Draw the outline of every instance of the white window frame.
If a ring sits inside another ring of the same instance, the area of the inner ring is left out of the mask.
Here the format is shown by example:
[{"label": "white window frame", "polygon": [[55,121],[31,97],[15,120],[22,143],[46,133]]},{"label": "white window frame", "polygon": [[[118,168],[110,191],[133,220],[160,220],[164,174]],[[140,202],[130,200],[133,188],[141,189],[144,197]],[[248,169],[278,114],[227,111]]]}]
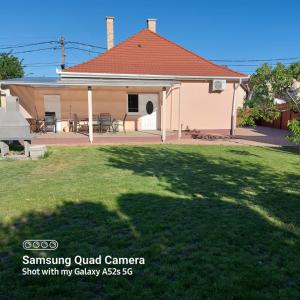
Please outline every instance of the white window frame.
[{"label": "white window frame", "polygon": [[[139,115],[140,113],[140,104],[139,97],[139,93],[127,93],[126,106],[126,110],[128,115]],[[128,96],[131,94],[137,94],[138,96],[138,112],[129,112],[128,107],[128,99],[129,101]]]}]

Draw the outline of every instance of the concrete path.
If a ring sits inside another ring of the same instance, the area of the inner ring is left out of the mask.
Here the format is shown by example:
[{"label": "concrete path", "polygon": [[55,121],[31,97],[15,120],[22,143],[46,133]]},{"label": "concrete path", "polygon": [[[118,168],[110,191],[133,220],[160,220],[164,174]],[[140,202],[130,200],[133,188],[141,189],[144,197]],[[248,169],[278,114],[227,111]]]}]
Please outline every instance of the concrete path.
[{"label": "concrete path", "polygon": [[186,139],[170,141],[169,143],[174,144],[188,144],[211,145],[239,145],[268,146],[274,147],[293,146],[297,146],[297,145],[288,141],[285,137],[290,133],[286,130],[282,130],[271,128],[258,126],[254,128],[239,128],[236,130],[236,134],[235,138],[227,139],[208,140],[196,139]]}]

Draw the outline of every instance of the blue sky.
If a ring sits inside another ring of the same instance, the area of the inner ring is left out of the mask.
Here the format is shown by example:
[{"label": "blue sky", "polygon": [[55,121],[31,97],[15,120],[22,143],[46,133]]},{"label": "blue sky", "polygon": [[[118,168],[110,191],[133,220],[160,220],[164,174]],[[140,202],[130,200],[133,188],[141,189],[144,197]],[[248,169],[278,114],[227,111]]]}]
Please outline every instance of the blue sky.
[{"label": "blue sky", "polygon": [[[158,33],[208,59],[245,60],[300,57],[300,24],[299,19],[300,1],[252,0],[228,1],[171,1],[141,0],[137,1],[67,0],[35,1],[31,0],[21,1],[12,1],[1,2],[1,15],[0,48],[39,42],[57,41],[62,34],[67,41],[73,41],[106,47],[106,34],[105,17],[109,15],[115,17],[115,42],[118,43],[145,27],[147,18],[156,18]],[[60,51],[51,49],[37,52],[15,54],[24,59],[26,76],[56,76],[56,65],[59,66],[60,58]],[[83,50],[67,49],[66,63],[70,65],[82,62],[97,55]],[[223,62],[219,64],[246,66],[231,66],[232,69],[249,73],[256,69],[257,62]],[[55,47],[55,43],[28,47],[14,48],[14,52],[51,47]],[[95,51],[104,51],[96,48],[89,48],[77,45],[76,48]]]}]

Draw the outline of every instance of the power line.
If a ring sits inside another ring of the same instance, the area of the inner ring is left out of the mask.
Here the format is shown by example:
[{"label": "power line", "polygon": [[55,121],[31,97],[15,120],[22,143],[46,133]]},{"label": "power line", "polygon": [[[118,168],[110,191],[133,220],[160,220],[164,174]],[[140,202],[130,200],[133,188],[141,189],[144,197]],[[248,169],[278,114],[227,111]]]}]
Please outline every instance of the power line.
[{"label": "power line", "polygon": [[45,42],[39,42],[27,44],[18,44],[2,47],[0,47],[0,50],[7,50],[17,48],[29,47],[33,46],[46,44],[53,43],[59,43],[56,41],[47,41]]},{"label": "power line", "polygon": [[53,40],[57,38],[56,36],[52,35],[44,36],[46,35],[40,35],[24,36],[23,34],[21,35],[13,35],[13,39],[11,35],[7,36],[5,36],[1,35],[0,38],[2,40],[15,41],[16,39],[21,40]]},{"label": "power line", "polygon": [[[50,65],[51,66],[55,66],[60,65],[60,62],[58,61],[55,61],[51,62],[37,62],[25,64],[24,63],[23,67],[29,67],[42,66],[46,66]],[[76,64],[76,62],[69,62],[68,65]]]},{"label": "power line", "polygon": [[100,54],[104,52],[97,52],[92,50],[86,49],[75,47],[67,47],[64,49],[82,50],[80,51],[83,51],[93,53]]},{"label": "power line", "polygon": [[48,50],[56,50],[59,48],[57,47],[47,47],[49,48],[44,48],[34,49],[22,51],[14,52],[10,52],[13,54],[19,54],[28,53],[41,51]]},{"label": "power line", "polygon": [[300,57],[292,57],[288,58],[281,58],[263,59],[240,59],[236,60],[230,59],[210,59],[211,61],[220,62],[259,62],[276,61],[280,61],[295,60],[299,60],[300,58]]},{"label": "power line", "polygon": [[52,67],[57,67],[61,64],[51,64],[47,65],[37,65],[31,66],[25,65],[22,67],[27,68],[37,68]]},{"label": "power line", "polygon": [[107,49],[106,47],[102,47],[86,43],[80,42],[70,41],[65,42],[68,44],[72,44],[85,46],[95,48],[102,49],[106,50]]},{"label": "power line", "polygon": [[[261,64],[225,64],[221,66],[225,66],[238,67],[243,66],[256,67],[261,66]],[[284,63],[285,65],[289,65],[298,61],[294,61],[292,62]],[[268,65],[274,66],[278,65],[276,64],[278,63],[272,63]]]},{"label": "power line", "polygon": [[33,65],[27,64],[23,65],[23,67],[36,67],[51,66],[56,66],[60,64],[58,63],[56,64],[31,64]]},{"label": "power line", "polygon": [[[58,64],[48,65],[41,65],[29,66],[25,65],[22,67],[27,68],[40,68],[55,67],[60,67],[60,66],[59,62]],[[69,67],[73,64],[68,64],[65,66]]]},{"label": "power line", "polygon": [[[63,49],[83,51],[90,53],[101,54],[104,52],[99,52],[93,49],[99,49],[105,50],[107,48],[83,42],[73,41],[63,41],[61,37],[58,41],[53,40],[30,43],[22,43],[11,45],[1,45],[0,50],[11,50],[10,53],[15,54],[19,54],[32,53],[42,51],[55,50],[62,49],[62,57],[66,57]],[[276,62],[282,62],[286,65],[290,65],[290,64],[300,60],[300,57],[287,57],[285,58],[256,59],[211,59],[212,61],[217,62],[223,62],[225,66],[230,67],[259,67],[261,62],[270,62],[269,64],[273,66],[277,64]],[[61,63],[57,62],[39,63],[25,64],[24,67],[28,68],[33,67],[40,68],[38,67],[58,66],[64,64],[64,58]],[[45,45],[48,44],[57,44],[52,47],[40,48],[35,48],[27,50],[18,51],[14,52],[14,48],[15,49],[30,47],[41,45]],[[253,73],[253,70],[240,70],[240,72]],[[68,63],[69,66],[76,63]],[[68,43],[70,46],[65,47]],[[87,49],[87,47],[92,48],[92,49]],[[258,64],[253,64],[254,61]],[[246,63],[249,62],[249,64]]]},{"label": "power line", "polygon": [[[278,61],[299,60],[300,60],[300,57],[286,57],[288,58],[284,58],[256,59],[210,59],[211,61],[218,62],[257,62]],[[60,40],[54,41],[56,40],[48,40],[50,41],[37,42],[24,44],[24,43],[15,44],[11,45],[5,45],[7,46],[0,45],[0,50],[6,50],[18,48],[30,47],[39,45],[55,43],[58,44],[60,43]],[[71,44],[85,46],[87,47],[101,49],[106,50],[107,48],[83,42],[73,41],[66,41],[65,44]],[[80,50],[93,53],[99,53],[93,50],[75,47],[71,46],[67,48],[70,49]],[[31,49],[33,50],[28,50],[24,53],[36,51],[40,51],[41,50]],[[20,52],[14,52],[17,53],[22,53]]]},{"label": "power line", "polygon": [[38,65],[51,64],[60,64],[60,62],[56,61],[52,61],[54,62],[35,62],[27,64],[25,65],[28,66]]},{"label": "power line", "polygon": [[[0,47],[0,50],[12,50],[18,48],[22,48],[35,46],[40,45],[55,43],[56,44],[60,44],[60,46],[62,46],[62,42],[61,37],[59,41],[51,41],[39,42],[24,44],[17,44],[6,46],[4,46]],[[66,41],[68,42],[64,42],[64,44],[71,44],[94,48],[106,50],[106,48],[86,43],[73,41]],[[48,50],[53,48],[44,48],[42,49],[33,49],[16,52],[12,52],[15,54],[28,53],[37,51]],[[100,53],[91,49],[87,49],[71,46],[67,48],[69,49],[80,50],[92,53]]]}]

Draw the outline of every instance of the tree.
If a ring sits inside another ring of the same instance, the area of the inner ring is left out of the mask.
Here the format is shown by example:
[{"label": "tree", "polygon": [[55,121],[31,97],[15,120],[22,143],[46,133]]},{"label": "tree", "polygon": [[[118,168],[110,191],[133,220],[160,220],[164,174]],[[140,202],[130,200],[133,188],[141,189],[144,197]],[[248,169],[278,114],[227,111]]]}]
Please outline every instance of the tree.
[{"label": "tree", "polygon": [[293,120],[289,120],[288,123],[288,127],[291,132],[291,133],[288,137],[288,138],[290,141],[295,143],[300,144],[300,121],[295,119]]},{"label": "tree", "polygon": [[292,76],[295,80],[300,81],[300,62],[294,62],[296,63],[292,63],[289,68],[290,72],[291,72]]},{"label": "tree", "polygon": [[247,121],[249,125],[255,122],[256,119],[263,119],[268,122],[271,122],[280,116],[280,112],[278,107],[275,102],[275,98],[285,99],[288,104],[290,109],[295,112],[300,112],[300,103],[299,90],[295,86],[295,82],[300,80],[300,62],[296,62],[287,67],[281,63],[279,63],[273,68],[269,64],[264,64],[256,70],[256,73],[251,76],[249,82],[250,91],[245,102],[245,108],[250,110],[250,114],[247,115]]},{"label": "tree", "polygon": [[[295,83],[294,86],[291,88],[287,90],[288,101],[291,109],[294,112],[300,113],[300,89],[296,87],[295,88]],[[297,62],[290,65],[289,70],[290,73],[295,82],[300,82],[300,62]]]},{"label": "tree", "polygon": [[24,72],[22,64],[22,60],[21,60],[17,57],[9,53],[0,53],[0,80],[10,79],[15,78],[22,77],[24,76]]},{"label": "tree", "polygon": [[[288,123],[288,128],[290,131],[291,132],[289,136],[287,137],[289,141],[293,142],[299,145],[299,147],[300,147],[300,120],[293,119],[295,120],[289,120]],[[300,150],[299,152],[300,154]]]}]

